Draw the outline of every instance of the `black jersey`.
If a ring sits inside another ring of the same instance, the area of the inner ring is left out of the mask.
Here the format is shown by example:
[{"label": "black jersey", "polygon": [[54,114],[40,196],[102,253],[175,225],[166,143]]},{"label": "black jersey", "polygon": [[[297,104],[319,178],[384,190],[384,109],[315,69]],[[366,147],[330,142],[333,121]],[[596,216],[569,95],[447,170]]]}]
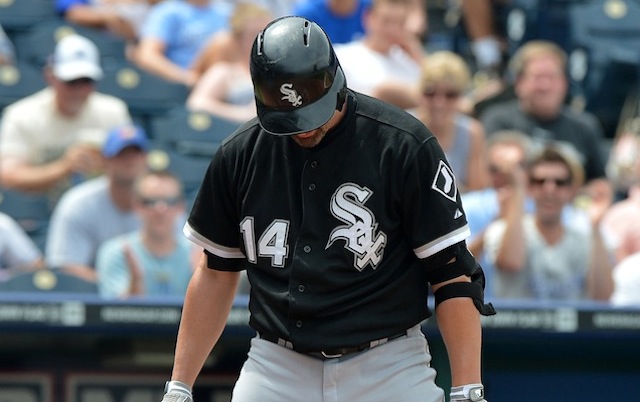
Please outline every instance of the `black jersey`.
[{"label": "black jersey", "polygon": [[300,147],[289,137],[271,135],[263,131],[255,120],[242,127],[222,144],[209,167],[185,228],[185,235],[207,250],[209,268],[236,271],[246,269],[252,287],[249,305],[251,326],[261,333],[268,333],[291,341],[298,351],[316,351],[359,344],[404,330],[429,317],[427,272],[437,268],[428,263],[430,255],[467,239],[469,232],[453,174],[437,141],[423,124],[403,111],[366,96],[349,92],[346,115],[318,146],[308,149]]}]

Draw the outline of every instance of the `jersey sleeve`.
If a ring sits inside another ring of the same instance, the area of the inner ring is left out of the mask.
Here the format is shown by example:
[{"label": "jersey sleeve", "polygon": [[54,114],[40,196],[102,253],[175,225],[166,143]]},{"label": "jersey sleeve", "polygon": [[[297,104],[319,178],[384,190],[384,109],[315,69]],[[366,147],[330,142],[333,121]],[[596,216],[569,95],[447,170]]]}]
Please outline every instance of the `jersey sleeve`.
[{"label": "jersey sleeve", "polygon": [[466,240],[470,234],[460,198],[460,194],[453,171],[435,138],[431,137],[420,145],[416,153],[406,162],[408,166],[403,199],[405,215],[405,226],[413,249],[417,257],[423,260],[427,260],[441,251]]},{"label": "jersey sleeve", "polygon": [[230,170],[225,164],[223,147],[216,154],[205,175],[189,217],[183,231],[187,238],[207,251],[208,267],[225,271],[242,271],[245,258],[240,246],[240,224],[238,216],[237,201],[233,191],[235,186],[230,179],[232,174]]}]

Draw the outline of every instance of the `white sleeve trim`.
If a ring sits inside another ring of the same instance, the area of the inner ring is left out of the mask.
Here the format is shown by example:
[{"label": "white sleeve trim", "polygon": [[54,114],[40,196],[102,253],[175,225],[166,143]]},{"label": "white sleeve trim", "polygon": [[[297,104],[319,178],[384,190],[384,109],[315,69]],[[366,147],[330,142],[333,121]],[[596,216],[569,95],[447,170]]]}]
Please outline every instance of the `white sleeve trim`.
[{"label": "white sleeve trim", "polygon": [[222,246],[212,242],[194,230],[187,222],[182,230],[184,234],[189,240],[202,247],[206,250],[215,255],[222,258],[233,259],[244,259],[245,257],[239,248],[233,248]]},{"label": "white sleeve trim", "polygon": [[448,247],[465,240],[469,237],[471,233],[468,224],[458,229],[428,243],[418,248],[414,249],[416,256],[421,259],[427,258]]}]

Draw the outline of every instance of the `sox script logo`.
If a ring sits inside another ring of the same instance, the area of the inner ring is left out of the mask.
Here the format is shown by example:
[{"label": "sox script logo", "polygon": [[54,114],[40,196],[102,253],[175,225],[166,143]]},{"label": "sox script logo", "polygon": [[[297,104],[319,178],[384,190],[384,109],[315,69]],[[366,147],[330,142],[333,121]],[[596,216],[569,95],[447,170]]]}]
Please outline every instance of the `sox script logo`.
[{"label": "sox script logo", "polygon": [[336,190],[331,199],[330,209],[333,215],[346,224],[335,228],[331,234],[326,249],[339,239],[345,240],[345,248],[354,253],[354,267],[361,272],[369,263],[375,270],[382,258],[386,241],[386,234],[380,230],[376,235],[376,230],[378,225],[373,214],[363,203],[374,193],[366,187],[361,187],[353,183],[345,183]]},{"label": "sox script logo", "polygon": [[295,107],[302,105],[302,96],[298,95],[297,91],[293,88],[292,90],[293,84],[289,83],[281,84],[280,91],[284,96],[280,99],[288,101]]}]

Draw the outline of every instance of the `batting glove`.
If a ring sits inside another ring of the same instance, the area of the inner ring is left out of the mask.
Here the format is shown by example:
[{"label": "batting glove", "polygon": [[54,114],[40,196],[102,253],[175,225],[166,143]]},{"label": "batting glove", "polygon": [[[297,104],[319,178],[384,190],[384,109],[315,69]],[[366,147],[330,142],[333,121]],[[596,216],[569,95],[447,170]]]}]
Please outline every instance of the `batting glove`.
[{"label": "batting glove", "polygon": [[165,394],[161,402],[193,402],[191,387],[184,383],[179,381],[168,381],[165,386]]},{"label": "batting glove", "polygon": [[450,398],[450,402],[487,402],[484,398],[484,389],[482,384],[468,384],[468,385],[453,387],[451,389]]}]

